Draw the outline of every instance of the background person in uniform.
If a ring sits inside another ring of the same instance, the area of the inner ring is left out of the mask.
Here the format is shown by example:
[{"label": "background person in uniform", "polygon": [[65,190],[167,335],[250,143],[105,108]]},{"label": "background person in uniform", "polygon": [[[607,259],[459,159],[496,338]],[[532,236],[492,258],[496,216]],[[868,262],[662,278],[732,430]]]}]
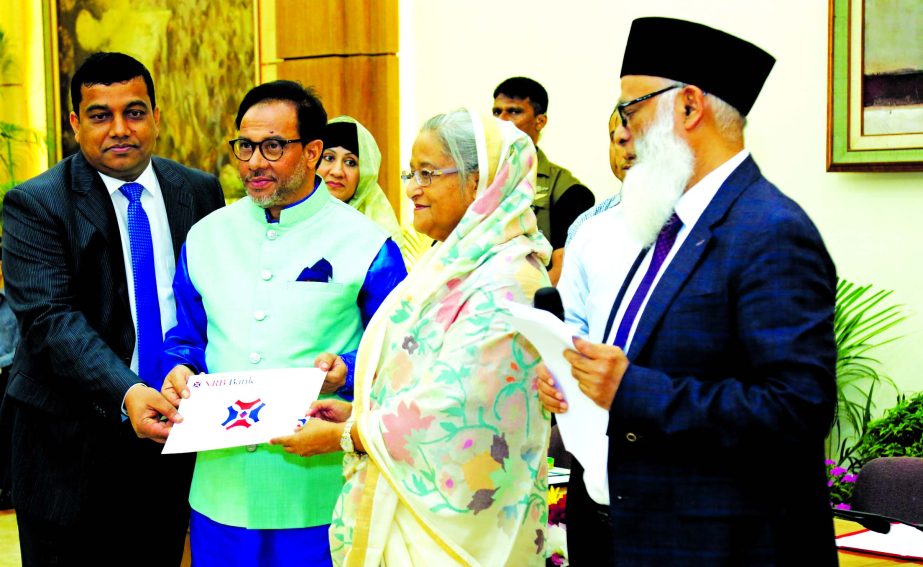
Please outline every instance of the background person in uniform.
[{"label": "background person in uniform", "polygon": [[548,95],[543,86],[534,80],[524,77],[513,77],[502,82],[494,91],[493,115],[503,120],[510,121],[531,138],[536,147],[538,157],[535,196],[532,207],[536,215],[539,229],[552,244],[553,251],[548,270],[552,285],[556,284],[560,275],[568,229],[578,216],[594,205],[595,198],[591,191],[572,175],[570,171],[550,161],[541,149],[537,146],[542,129],[547,125]]},{"label": "background person in uniform", "polygon": [[22,329],[22,341],[13,361],[3,412],[12,425],[3,432],[11,446],[11,480],[24,565],[82,565],[89,561],[138,565],[179,565],[182,556],[189,515],[187,499],[192,463],[191,456],[161,456],[161,446],[139,436],[162,442],[167,435],[174,408],[159,392],[163,375],[159,361],[163,334],[176,320],[171,284],[180,247],[193,223],[224,204],[222,189],[214,177],[153,155],[160,115],[150,74],[139,61],[119,53],[98,53],[89,57],[74,74],[71,84],[73,111],[69,118],[81,151],[6,194],[3,210],[3,262],[7,295]]},{"label": "background person in uniform", "polygon": [[[622,66],[619,136],[633,138],[637,159],[626,177],[621,204],[587,221],[571,244],[559,286],[568,321],[578,327],[580,336],[565,354],[582,391],[609,413],[608,430],[599,450],[608,452],[608,491],[602,482],[607,471],[582,471],[575,465],[568,497],[567,518],[592,520],[568,535],[573,565],[601,565],[599,554],[587,555],[607,539],[611,539],[609,565],[837,565],[824,461],[824,441],[836,408],[834,321],[835,269],[817,230],[803,210],[763,177],[743,142],[743,123],[775,61],[768,53],[743,40],[700,24],[665,18],[644,18],[633,21]],[[547,408],[561,412],[563,404],[544,367],[540,387]],[[772,483],[754,482],[754,463],[775,463]],[[676,46],[689,50],[690,57],[676,57]]]}]

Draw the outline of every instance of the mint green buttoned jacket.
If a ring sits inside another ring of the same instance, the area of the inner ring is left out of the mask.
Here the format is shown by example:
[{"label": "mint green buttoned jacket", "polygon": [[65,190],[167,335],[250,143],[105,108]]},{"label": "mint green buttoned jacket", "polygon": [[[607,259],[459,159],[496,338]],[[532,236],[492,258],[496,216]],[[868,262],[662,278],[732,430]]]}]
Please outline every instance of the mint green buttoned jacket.
[{"label": "mint green buttoned jacket", "polygon": [[[310,198],[281,212],[279,223],[268,223],[264,210],[246,198],[213,213],[191,228],[186,244],[189,275],[202,300],[207,317],[206,362],[210,373],[313,366],[314,357],[323,352],[345,353],[357,349],[363,329],[357,298],[369,267],[389,235],[351,207],[331,197],[322,181]],[[277,529],[309,527],[330,524],[333,508],[342,487],[342,452],[306,458],[286,453],[280,446],[263,445],[199,452],[189,498],[193,509],[219,523],[253,529]],[[332,282],[296,281],[301,271],[325,258],[334,269]]]}]

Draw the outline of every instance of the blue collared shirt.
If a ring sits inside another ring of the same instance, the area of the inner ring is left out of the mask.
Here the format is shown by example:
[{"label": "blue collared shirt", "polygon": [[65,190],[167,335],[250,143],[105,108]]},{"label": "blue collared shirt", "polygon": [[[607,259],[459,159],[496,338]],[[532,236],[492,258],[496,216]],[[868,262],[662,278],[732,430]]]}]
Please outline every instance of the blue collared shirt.
[{"label": "blue collared shirt", "polygon": [[568,229],[566,241],[565,245],[565,249],[569,246],[581,225],[591,218],[619,204],[621,199],[621,194],[619,193],[604,200],[590,209],[586,211],[576,218]]}]

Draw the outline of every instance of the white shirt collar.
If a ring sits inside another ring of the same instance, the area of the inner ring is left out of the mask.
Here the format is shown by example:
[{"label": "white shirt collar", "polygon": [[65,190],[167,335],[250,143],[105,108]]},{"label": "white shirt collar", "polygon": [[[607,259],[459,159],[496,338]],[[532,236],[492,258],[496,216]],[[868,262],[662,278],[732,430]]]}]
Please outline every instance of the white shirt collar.
[{"label": "white shirt collar", "polygon": [[[159,183],[155,174],[152,159],[148,165],[138,178],[132,182],[141,184],[145,189],[153,195],[157,195],[159,191]],[[120,187],[128,182],[98,172],[108,191],[111,195],[120,190]]]},{"label": "white shirt collar", "polygon": [[748,150],[744,149],[713,170],[682,195],[675,207],[675,211],[685,227],[693,227],[722,185],[733,172],[750,154]]}]

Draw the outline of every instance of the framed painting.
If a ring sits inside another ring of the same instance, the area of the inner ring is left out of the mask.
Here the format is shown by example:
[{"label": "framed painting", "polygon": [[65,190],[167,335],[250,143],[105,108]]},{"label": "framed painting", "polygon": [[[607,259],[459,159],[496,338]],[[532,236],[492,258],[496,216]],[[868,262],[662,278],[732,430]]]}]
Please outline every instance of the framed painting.
[{"label": "framed painting", "polygon": [[156,103],[162,112],[156,154],[221,177],[223,186],[239,184],[237,169],[224,142],[234,137],[236,112],[243,95],[259,81],[258,50],[257,0],[224,0],[220,2],[203,2],[199,0],[49,0],[52,71],[56,120],[59,124],[58,159],[79,150],[69,124],[70,102],[70,81],[77,66],[91,53],[101,51],[120,51],[135,57],[149,69],[154,80]]},{"label": "framed painting", "polygon": [[923,171],[923,40],[923,3],[916,0],[829,0],[828,116],[827,171]]}]

